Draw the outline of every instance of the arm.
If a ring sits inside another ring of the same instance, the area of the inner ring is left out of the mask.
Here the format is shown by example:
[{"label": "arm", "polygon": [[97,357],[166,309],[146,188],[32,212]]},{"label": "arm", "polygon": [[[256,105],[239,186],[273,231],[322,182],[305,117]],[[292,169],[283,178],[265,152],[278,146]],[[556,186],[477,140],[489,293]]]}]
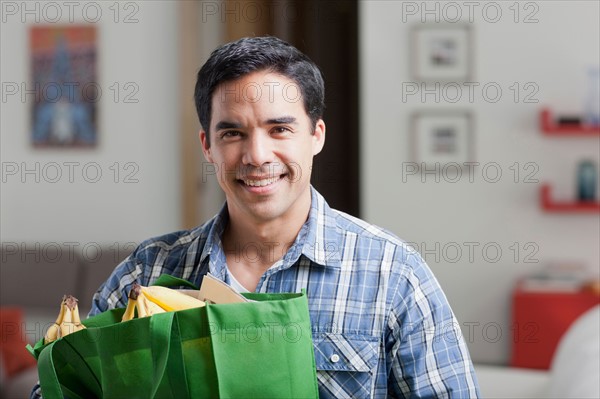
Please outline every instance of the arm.
[{"label": "arm", "polygon": [[139,280],[142,274],[142,267],[138,263],[135,256],[136,251],[119,264],[105,282],[99,288],[92,298],[92,307],[88,315],[90,317],[108,310],[120,307],[126,307],[128,295],[130,288],[135,281],[144,285],[144,282]]},{"label": "arm", "polygon": [[194,268],[185,271],[185,261],[190,243],[195,243],[194,238],[188,230],[149,239],[141,243],[125,260],[121,262],[93,296],[92,303],[92,308],[88,316],[92,316],[117,307],[126,307],[127,305],[129,291],[134,282],[144,285],[148,285],[162,274],[169,274],[186,279],[184,272],[191,273]]},{"label": "arm", "polygon": [[479,390],[470,356],[461,334],[460,327],[437,281],[420,256],[416,255],[410,259],[408,267],[403,267],[395,287],[388,326],[388,335],[386,339],[386,349],[390,361],[388,379],[389,395],[393,397],[436,398],[479,398]]}]

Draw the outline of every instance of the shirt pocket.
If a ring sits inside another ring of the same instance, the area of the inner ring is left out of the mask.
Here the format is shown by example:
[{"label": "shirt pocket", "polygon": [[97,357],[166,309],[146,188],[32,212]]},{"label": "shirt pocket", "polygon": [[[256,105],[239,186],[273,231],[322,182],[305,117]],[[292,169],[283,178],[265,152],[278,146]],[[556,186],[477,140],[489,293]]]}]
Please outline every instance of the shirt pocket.
[{"label": "shirt pocket", "polygon": [[317,375],[319,382],[319,388],[320,398],[368,398],[371,393],[377,369],[379,354],[379,338],[366,335],[322,333],[313,337]]}]

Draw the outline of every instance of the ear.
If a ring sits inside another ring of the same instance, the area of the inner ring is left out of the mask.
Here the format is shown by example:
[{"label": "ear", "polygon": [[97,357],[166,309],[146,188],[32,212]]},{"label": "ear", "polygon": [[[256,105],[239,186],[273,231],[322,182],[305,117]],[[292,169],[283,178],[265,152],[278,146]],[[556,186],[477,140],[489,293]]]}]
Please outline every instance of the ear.
[{"label": "ear", "polygon": [[326,127],[324,121],[320,118],[316,123],[313,135],[313,156],[321,152],[325,142],[325,135]]},{"label": "ear", "polygon": [[210,145],[209,144],[207,134],[204,130],[200,130],[199,133],[199,137],[202,147],[203,154],[207,161],[214,163],[212,158]]}]

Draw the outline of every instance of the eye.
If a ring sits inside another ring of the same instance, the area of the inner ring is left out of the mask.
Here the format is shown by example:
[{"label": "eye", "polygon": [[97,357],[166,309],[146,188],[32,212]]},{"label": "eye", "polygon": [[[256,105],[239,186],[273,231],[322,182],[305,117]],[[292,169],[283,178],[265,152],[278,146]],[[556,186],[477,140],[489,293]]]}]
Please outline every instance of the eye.
[{"label": "eye", "polygon": [[227,130],[229,131],[224,131],[220,134],[220,138],[225,139],[230,138],[237,137],[241,135],[241,132],[233,130]]},{"label": "eye", "polygon": [[282,126],[278,126],[271,129],[272,133],[280,134],[287,133],[292,133],[292,130],[286,127]]}]

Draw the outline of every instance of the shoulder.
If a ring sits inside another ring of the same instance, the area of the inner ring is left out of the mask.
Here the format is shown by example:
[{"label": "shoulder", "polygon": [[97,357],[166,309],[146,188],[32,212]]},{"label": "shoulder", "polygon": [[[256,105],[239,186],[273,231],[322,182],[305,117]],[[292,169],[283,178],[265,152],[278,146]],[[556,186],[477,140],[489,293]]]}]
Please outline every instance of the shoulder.
[{"label": "shoulder", "polygon": [[405,241],[392,232],[386,229],[338,210],[331,209],[331,215],[335,222],[336,228],[340,235],[353,237],[354,241],[363,248],[367,247],[371,254],[379,253],[390,262],[408,265],[416,265],[424,262],[419,253],[415,250]]},{"label": "shoulder", "polygon": [[131,254],[115,269],[114,277],[125,282],[136,281],[143,285],[148,285],[162,274],[170,274],[182,278],[191,278],[195,268],[204,249],[212,220],[203,225],[192,229],[175,231],[149,238],[141,242]]},{"label": "shoulder", "polygon": [[376,276],[380,285],[387,293],[388,303],[403,302],[405,307],[416,295],[436,295],[439,289],[439,285],[434,275],[420,253],[399,237],[388,230],[337,210],[331,210],[331,215],[335,220],[341,245],[339,249],[341,264],[352,264],[353,272],[367,276]]},{"label": "shoulder", "polygon": [[158,257],[164,258],[167,257],[172,257],[177,254],[185,254],[189,250],[191,246],[200,246],[205,243],[212,220],[200,226],[193,229],[176,231],[149,238],[141,242],[132,254],[132,258],[139,262],[147,264],[153,262],[147,262]]},{"label": "shoulder", "polygon": [[188,246],[192,242],[201,236],[200,228],[197,228],[189,230],[183,230],[172,232],[149,238],[140,243],[137,248],[137,252],[141,253],[146,252],[160,250],[165,250],[167,251]]},{"label": "shoulder", "polygon": [[349,231],[367,238],[390,241],[393,244],[400,245],[404,242],[400,238],[393,233],[383,228],[356,217],[335,209],[330,209],[335,218],[337,226],[345,231]]},{"label": "shoulder", "polygon": [[141,242],[133,253],[133,257],[137,259],[156,256],[160,253],[178,251],[184,250],[200,237],[202,234],[199,228],[188,230],[181,230],[149,238]]}]

